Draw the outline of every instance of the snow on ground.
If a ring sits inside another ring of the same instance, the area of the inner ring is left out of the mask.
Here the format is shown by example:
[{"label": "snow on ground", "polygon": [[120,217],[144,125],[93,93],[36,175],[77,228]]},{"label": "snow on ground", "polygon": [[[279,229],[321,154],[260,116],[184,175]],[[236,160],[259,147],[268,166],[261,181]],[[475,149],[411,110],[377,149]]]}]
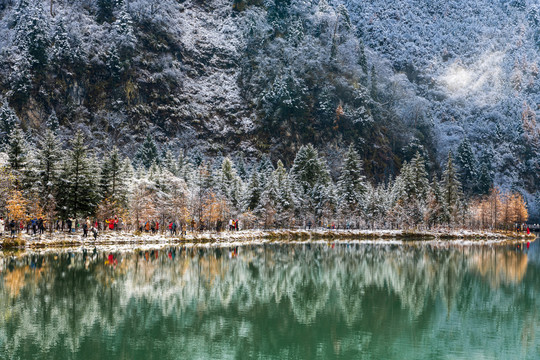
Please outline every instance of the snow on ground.
[{"label": "snow on ground", "polygon": [[501,233],[465,230],[412,232],[400,230],[255,230],[191,233],[183,237],[164,234],[158,234],[154,235],[145,233],[138,235],[126,232],[107,232],[101,233],[96,241],[90,236],[84,239],[81,234],[54,233],[37,236],[22,234],[22,239],[26,240],[26,248],[51,249],[63,248],[80,249],[87,247],[99,247],[100,251],[126,251],[162,248],[173,245],[181,244],[187,247],[230,247],[276,243],[285,243],[298,244],[302,243],[371,244],[399,245],[412,244],[428,244],[434,246],[452,246],[461,245],[465,246],[501,244],[511,241],[518,241],[531,240],[532,238],[525,235],[514,234],[510,235]]}]

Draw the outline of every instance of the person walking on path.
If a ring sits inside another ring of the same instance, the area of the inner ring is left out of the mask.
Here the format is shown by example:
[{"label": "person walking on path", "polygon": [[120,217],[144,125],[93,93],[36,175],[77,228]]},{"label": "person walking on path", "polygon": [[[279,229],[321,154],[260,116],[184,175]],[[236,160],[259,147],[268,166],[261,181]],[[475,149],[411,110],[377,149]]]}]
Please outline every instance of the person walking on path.
[{"label": "person walking on path", "polygon": [[88,235],[88,225],[86,221],[83,225],[83,238],[86,238]]},{"label": "person walking on path", "polygon": [[38,226],[39,234],[41,235],[43,234],[45,230],[45,226],[43,218],[40,218],[38,221]]},{"label": "person walking on path", "polygon": [[14,236],[16,232],[16,229],[17,225],[14,219],[12,219],[10,223],[11,236]]},{"label": "person walking on path", "polygon": [[2,236],[5,231],[5,223],[3,217],[0,217],[0,236]]}]

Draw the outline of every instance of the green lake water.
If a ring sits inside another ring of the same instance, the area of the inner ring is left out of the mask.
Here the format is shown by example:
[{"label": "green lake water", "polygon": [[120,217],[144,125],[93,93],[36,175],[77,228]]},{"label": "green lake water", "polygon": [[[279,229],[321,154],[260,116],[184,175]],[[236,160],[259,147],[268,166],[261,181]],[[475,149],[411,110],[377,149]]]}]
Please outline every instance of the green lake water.
[{"label": "green lake water", "polygon": [[540,247],[538,241],[526,246],[506,245],[464,246],[417,244],[272,244],[222,248],[173,247],[156,250],[130,250],[112,253],[93,248],[37,254],[4,254],[0,256],[0,358],[9,359],[540,359]]}]

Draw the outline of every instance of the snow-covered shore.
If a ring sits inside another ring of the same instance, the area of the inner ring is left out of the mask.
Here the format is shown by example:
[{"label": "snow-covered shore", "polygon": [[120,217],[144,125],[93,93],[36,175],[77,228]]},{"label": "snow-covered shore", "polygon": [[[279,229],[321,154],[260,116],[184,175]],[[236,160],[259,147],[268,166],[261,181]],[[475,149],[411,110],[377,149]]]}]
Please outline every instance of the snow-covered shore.
[{"label": "snow-covered shore", "polygon": [[[125,232],[105,232],[100,234],[96,241],[90,236],[84,239],[81,234],[54,233],[37,236],[21,234],[18,239],[22,240],[17,247],[36,248],[47,248],[52,247],[105,245],[111,246],[120,245],[142,245],[149,244],[158,245],[177,244],[222,245],[226,246],[275,242],[349,241],[368,243],[403,243],[415,241],[430,242],[439,242],[459,244],[476,244],[515,241],[534,240],[536,236],[523,233],[510,233],[464,230],[407,231],[399,230],[322,230],[256,230],[191,233],[184,236],[171,236],[167,233],[154,235],[145,233],[141,234],[136,234]],[[9,237],[3,237],[0,242],[3,248],[13,247]]]}]

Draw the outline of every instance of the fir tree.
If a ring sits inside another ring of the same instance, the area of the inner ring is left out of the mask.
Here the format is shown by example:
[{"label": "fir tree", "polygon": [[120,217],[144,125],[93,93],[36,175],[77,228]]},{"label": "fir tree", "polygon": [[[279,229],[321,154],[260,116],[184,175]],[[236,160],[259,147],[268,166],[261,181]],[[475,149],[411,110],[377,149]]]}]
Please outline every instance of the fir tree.
[{"label": "fir tree", "polygon": [[46,51],[51,40],[48,38],[49,30],[49,25],[48,20],[40,3],[36,2],[31,5],[27,5],[20,10],[20,17],[15,29],[15,44],[22,52],[27,54],[31,60],[32,68],[34,72],[41,73],[46,65],[48,56]]},{"label": "fir tree", "polygon": [[297,154],[291,169],[291,174],[298,186],[299,193],[297,196],[302,201],[302,211],[304,211],[304,216],[313,217],[314,223],[317,223],[317,220],[321,213],[321,209],[327,204],[330,199],[323,197],[331,195],[329,187],[331,182],[329,171],[324,160],[320,158],[316,149],[310,144],[300,148]]},{"label": "fir tree", "polygon": [[259,200],[257,206],[254,210],[255,215],[262,219],[265,229],[266,228],[274,223],[277,205],[278,195],[279,197],[278,190],[276,179],[272,173],[267,180],[263,190],[261,192]]},{"label": "fir tree", "polygon": [[234,165],[232,161],[229,157],[225,157],[222,162],[222,164],[217,177],[218,190],[221,195],[225,197],[233,208],[238,209],[241,207],[241,188],[240,183],[241,181],[236,172]]},{"label": "fir tree", "polygon": [[260,199],[262,191],[261,185],[259,180],[259,176],[255,170],[252,170],[246,189],[244,203],[244,208],[249,211],[250,210],[254,210],[259,204]]},{"label": "fir tree", "polygon": [[71,149],[67,151],[66,158],[62,171],[61,182],[62,190],[60,194],[58,203],[62,216],[78,218],[92,215],[96,208],[98,200],[99,168],[94,159],[89,157],[83,134],[79,130],[70,143]]},{"label": "fir tree", "polygon": [[163,163],[163,167],[169,171],[174,175],[177,176],[178,174],[178,165],[174,158],[174,156],[171,150],[167,149],[162,155]]},{"label": "fir tree", "polygon": [[449,152],[446,167],[443,173],[442,184],[442,202],[444,210],[444,220],[449,224],[454,223],[457,219],[462,198],[461,185],[460,181],[459,181],[457,172],[453,164],[452,152]]},{"label": "fir tree", "polygon": [[466,195],[472,195],[475,191],[478,176],[477,167],[477,162],[467,137],[466,136],[458,147],[456,158],[456,164],[459,170],[459,177],[461,182],[463,186],[463,190]]},{"label": "fir tree", "polygon": [[49,130],[53,132],[53,134],[57,134],[58,131],[60,126],[59,123],[59,121],[55,111],[53,110],[51,114],[46,122],[46,125]]},{"label": "fir tree", "polygon": [[155,142],[153,138],[148,134],[145,140],[139,149],[136,155],[136,159],[148,170],[154,162],[159,163],[158,154],[158,150]]},{"label": "fir tree", "polygon": [[320,159],[317,150],[310,144],[300,148],[296,156],[291,170],[291,174],[301,187],[305,193],[309,192],[318,182],[326,185],[330,182],[330,175],[325,163],[324,160]]},{"label": "fir tree", "polygon": [[129,166],[126,170],[126,162],[121,157],[117,148],[115,147],[107,158],[102,163],[100,178],[101,194],[101,198],[111,201],[119,207],[123,208],[127,206],[128,196],[128,190],[127,181],[129,178],[125,170],[129,171]]},{"label": "fir tree", "polygon": [[133,21],[127,9],[127,6],[123,0],[119,6],[119,10],[117,14],[117,18],[113,25],[113,27],[117,34],[117,48],[119,51],[119,56],[121,60],[127,59],[130,55],[135,47],[136,42],[136,38],[134,34],[133,27]]},{"label": "fir tree", "polygon": [[16,175],[21,176],[26,166],[28,159],[27,157],[28,153],[28,146],[23,132],[18,126],[11,134],[7,151],[8,155],[8,163],[10,167]]},{"label": "fir tree", "polygon": [[353,214],[357,215],[360,213],[366,189],[365,178],[363,174],[363,165],[358,154],[351,144],[345,156],[337,186],[339,202],[342,211],[346,214]]},{"label": "fir tree", "polygon": [[16,114],[13,110],[9,105],[5,98],[0,109],[0,145],[8,143],[10,136],[12,132],[20,122]]},{"label": "fir tree", "polygon": [[296,204],[296,200],[294,196],[294,192],[292,186],[291,181],[288,174],[281,161],[278,161],[276,169],[273,174],[273,179],[277,188],[277,210],[277,220],[283,223],[285,221],[289,222],[293,214]]},{"label": "fir tree", "polygon": [[57,194],[59,182],[60,163],[62,158],[61,146],[59,141],[55,135],[51,130],[47,130],[44,137],[41,140],[38,145],[39,149],[37,153],[38,163],[37,168],[40,188],[39,192],[41,196],[42,203],[45,204],[57,198]]},{"label": "fir tree", "polygon": [[428,175],[425,166],[425,159],[417,152],[415,156],[405,170],[406,177],[404,179],[404,190],[408,200],[414,200],[425,201],[427,197],[429,190],[429,184]]},{"label": "fir tree", "polygon": [[492,187],[493,187],[493,181],[488,167],[484,162],[480,167],[480,171],[477,182],[477,193],[480,195],[487,195]]}]

